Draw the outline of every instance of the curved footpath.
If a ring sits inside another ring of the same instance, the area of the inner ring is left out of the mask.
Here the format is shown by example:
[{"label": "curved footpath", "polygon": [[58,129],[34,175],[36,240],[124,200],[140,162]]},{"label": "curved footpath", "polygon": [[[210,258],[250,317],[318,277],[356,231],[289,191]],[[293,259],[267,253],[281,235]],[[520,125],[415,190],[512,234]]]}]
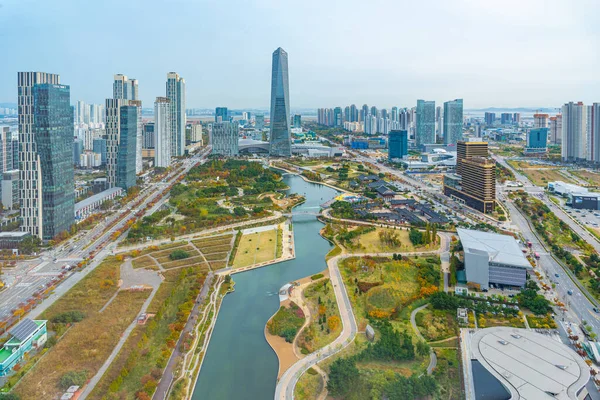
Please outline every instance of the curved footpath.
[{"label": "curved footpath", "polygon": [[[411,312],[410,321],[413,329],[418,338],[424,342],[426,342],[425,338],[422,335],[416,323],[416,314],[420,311],[428,307],[429,303],[426,304],[415,309]],[[431,375],[433,371],[437,364],[437,357],[433,349],[430,346],[430,362],[427,368],[427,375]]]},{"label": "curved footpath", "polygon": [[[343,328],[341,334],[333,342],[319,350],[308,355],[295,363],[290,367],[285,372],[278,381],[275,392],[274,400],[292,399],[295,386],[300,377],[304,372],[318,363],[339,352],[353,341],[358,330],[357,325],[352,309],[351,303],[346,290],[338,265],[341,260],[351,257],[372,256],[380,256],[391,257],[395,253],[359,253],[355,254],[344,254],[333,257],[327,261],[330,279],[334,287],[334,292],[342,321]],[[406,256],[416,255],[437,254],[448,252],[449,238],[445,235],[440,235],[441,239],[440,248],[430,251],[411,252],[403,253]],[[431,361],[428,370],[428,374],[435,366]]]}]

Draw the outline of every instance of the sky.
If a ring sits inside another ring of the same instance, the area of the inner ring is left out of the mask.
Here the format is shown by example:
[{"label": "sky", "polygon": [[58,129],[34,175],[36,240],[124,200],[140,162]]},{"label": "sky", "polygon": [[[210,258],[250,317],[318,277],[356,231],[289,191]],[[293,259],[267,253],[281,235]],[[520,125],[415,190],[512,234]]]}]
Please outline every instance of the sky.
[{"label": "sky", "polygon": [[112,76],[119,73],[138,79],[140,96],[145,107],[152,107],[156,96],[165,96],[166,72],[175,71],[186,79],[188,108],[268,108],[270,101],[271,54],[279,46],[289,53],[290,104],[292,108],[342,107],[348,104],[411,107],[420,98],[441,102],[456,98],[464,98],[465,108],[496,107],[557,107],[568,101],[600,102],[600,0],[360,0],[102,0],[0,0],[0,102],[16,102],[16,71],[41,71],[61,74],[61,83],[71,85],[71,101],[83,100],[89,103],[101,103],[112,94]]}]

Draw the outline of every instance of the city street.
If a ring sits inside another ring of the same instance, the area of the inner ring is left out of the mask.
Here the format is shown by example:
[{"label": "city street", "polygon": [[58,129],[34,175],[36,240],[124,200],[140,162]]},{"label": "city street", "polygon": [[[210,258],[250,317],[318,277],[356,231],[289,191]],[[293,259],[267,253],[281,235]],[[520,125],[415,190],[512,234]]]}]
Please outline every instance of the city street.
[{"label": "city street", "polygon": [[[0,293],[0,319],[10,318],[15,308],[31,299],[35,294],[43,292],[54,280],[58,280],[62,272],[69,275],[54,289],[54,293],[31,311],[28,316],[33,317],[38,315],[58,298],[72,287],[97,266],[101,263],[104,257],[113,253],[120,239],[125,238],[125,233],[116,241],[109,243],[114,232],[118,230],[122,231],[128,221],[135,218],[135,214],[155,200],[160,199],[145,215],[150,214],[160,207],[168,198],[167,187],[174,182],[179,176],[184,175],[195,165],[204,159],[209,149],[181,162],[183,167],[180,173],[172,173],[161,182],[151,183],[140,191],[139,195],[119,211],[115,211],[112,215],[96,225],[93,229],[80,234],[55,248],[45,251],[36,260],[19,261],[14,269],[6,269],[4,275],[7,282],[7,288]],[[92,262],[81,271],[71,272],[65,272],[63,266],[68,265],[73,266],[96,251]],[[120,221],[102,234],[104,230],[120,217]],[[132,206],[146,196],[145,200],[134,208]]]}]

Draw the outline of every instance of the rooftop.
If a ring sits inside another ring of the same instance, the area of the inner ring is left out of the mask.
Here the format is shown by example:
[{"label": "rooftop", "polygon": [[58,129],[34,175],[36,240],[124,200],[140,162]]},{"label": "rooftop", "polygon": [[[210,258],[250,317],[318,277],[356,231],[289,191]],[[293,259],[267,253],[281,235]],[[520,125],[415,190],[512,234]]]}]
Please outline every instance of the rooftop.
[{"label": "rooftop", "polygon": [[509,390],[514,398],[533,399],[575,399],[577,393],[587,382],[590,376],[589,369],[581,357],[563,343],[547,335],[543,335],[530,330],[501,327],[494,327],[477,331],[471,338],[470,343],[471,358],[475,358]]},{"label": "rooftop", "polygon": [[461,228],[457,228],[457,232],[462,243],[465,253],[470,252],[484,252],[488,253],[490,262],[494,262],[500,264],[515,266],[531,269],[531,265],[524,255],[518,243],[512,236],[474,230],[470,230]]},{"label": "rooftop", "polygon": [[103,199],[123,189],[118,187],[117,186],[112,188],[108,189],[87,198],[75,204],[75,211],[81,210],[83,208]]}]

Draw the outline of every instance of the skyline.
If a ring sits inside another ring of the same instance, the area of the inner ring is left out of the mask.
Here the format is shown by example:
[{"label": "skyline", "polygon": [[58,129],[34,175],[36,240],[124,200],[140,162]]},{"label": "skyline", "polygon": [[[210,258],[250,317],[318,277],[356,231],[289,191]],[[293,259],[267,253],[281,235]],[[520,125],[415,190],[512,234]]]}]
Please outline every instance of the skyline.
[{"label": "skyline", "polygon": [[[140,96],[145,107],[151,107],[155,98],[164,92],[164,81],[168,72],[176,71],[186,78],[189,108],[208,108],[223,104],[231,108],[269,108],[270,56],[274,48],[283,47],[290,55],[290,96],[292,108],[315,108],[343,104],[415,105],[418,98],[441,102],[456,98],[465,98],[465,109],[485,107],[557,107],[568,101],[594,102],[600,86],[596,72],[600,64],[600,30],[592,25],[600,5],[588,0],[577,1],[577,6],[558,2],[477,2],[465,0],[431,6],[404,2],[392,3],[380,1],[371,4],[372,13],[363,13],[357,2],[304,3],[284,6],[272,1],[257,1],[250,6],[240,1],[224,4],[213,2],[200,5],[184,0],[169,8],[157,1],[123,3],[112,0],[102,4],[90,4],[67,0],[51,2],[4,0],[0,9],[0,23],[3,27],[4,73],[0,78],[0,102],[16,102],[16,75],[18,71],[47,71],[58,74],[71,85],[72,99],[101,104],[110,97],[113,74],[122,73],[139,81]],[[117,4],[123,14],[140,16],[130,20],[129,34],[139,37],[136,41],[123,40],[121,20],[113,15]]]}]

